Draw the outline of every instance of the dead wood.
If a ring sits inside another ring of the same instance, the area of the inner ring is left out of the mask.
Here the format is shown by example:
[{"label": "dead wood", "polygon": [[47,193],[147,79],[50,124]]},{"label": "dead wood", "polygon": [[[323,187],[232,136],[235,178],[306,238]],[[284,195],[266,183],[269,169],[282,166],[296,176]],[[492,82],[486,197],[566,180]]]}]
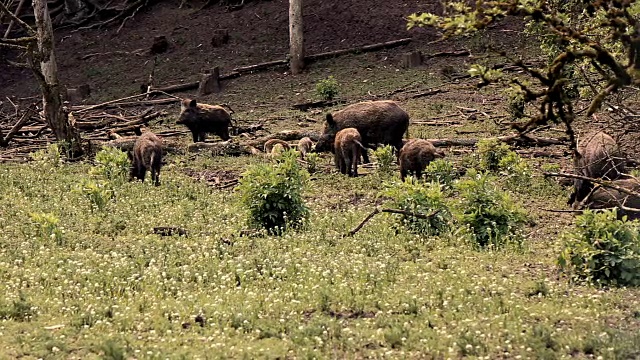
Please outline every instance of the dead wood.
[{"label": "dead wood", "polygon": [[353,53],[360,53],[395,47],[405,45],[412,41],[412,38],[406,38],[402,39],[379,43],[353,48],[333,51],[311,55],[304,57],[305,63],[309,63],[320,60],[332,57]]},{"label": "dead wood", "polygon": [[419,98],[429,96],[435,95],[436,94],[448,92],[448,90],[441,89],[437,88],[439,89],[432,89],[422,92],[405,96],[404,97],[400,97],[397,99],[403,100]]},{"label": "dead wood", "polygon": [[85,60],[89,59],[93,57],[101,56],[105,56],[110,55],[108,56],[117,55],[130,55],[141,56],[145,55],[145,50],[143,49],[135,49],[137,50],[129,51],[118,51],[99,53],[90,53],[85,55],[81,57],[81,60]]},{"label": "dead wood", "polygon": [[[530,145],[539,146],[564,145],[568,142],[563,139],[547,138],[516,134],[515,135],[503,136],[489,139],[496,139],[496,140],[511,144],[516,144],[522,146]],[[458,146],[475,146],[480,139],[427,139],[437,147]]]},{"label": "dead wood", "polygon": [[287,59],[283,60],[278,60],[261,63],[253,65],[234,68],[233,71],[239,73],[253,72],[254,71],[262,70],[278,66],[283,66],[288,65],[289,61]]},{"label": "dead wood", "polygon": [[154,227],[153,229],[153,233],[162,236],[171,236],[176,235],[188,237],[188,231],[185,229],[178,227]]},{"label": "dead wood", "polygon": [[560,177],[578,179],[588,181],[599,185],[605,187],[610,188],[634,197],[640,198],[640,193],[615,185],[610,181],[599,179],[592,178],[580,175],[565,173],[557,173],[543,172],[543,175],[547,177]]},{"label": "dead wood", "polygon": [[309,109],[318,108],[322,108],[344,103],[347,102],[344,100],[322,100],[318,101],[314,101],[296,104],[293,105],[292,108],[297,110],[304,111],[308,111]]},{"label": "dead wood", "polygon": [[377,214],[381,213],[385,213],[402,214],[402,215],[414,217],[422,219],[429,219],[431,218],[440,212],[440,210],[436,210],[430,214],[424,214],[412,212],[407,211],[398,209],[383,209],[376,207],[362,222],[349,232],[346,236],[352,236],[356,233],[368,222]]},{"label": "dead wood", "polygon": [[251,124],[253,125],[243,126],[236,126],[231,129],[231,135],[237,136],[238,135],[248,133],[254,133],[260,130],[264,130],[264,124]]},{"label": "dead wood", "polygon": [[2,135],[0,131],[0,147],[7,147],[10,141],[19,131],[29,121],[32,111],[29,107],[27,110],[21,117],[18,121],[4,137],[1,137]]},{"label": "dead wood", "polygon": [[[159,91],[167,93],[180,92],[198,89],[200,81],[194,82],[189,83],[172,85],[154,89],[155,91]],[[234,71],[234,72],[224,75],[219,76],[219,81],[233,79],[239,77],[242,73]]]},{"label": "dead wood", "polygon": [[440,52],[432,54],[424,55],[422,60],[426,59],[440,57],[449,57],[466,56],[471,55],[470,51],[466,50],[462,50],[458,51],[454,51]]}]

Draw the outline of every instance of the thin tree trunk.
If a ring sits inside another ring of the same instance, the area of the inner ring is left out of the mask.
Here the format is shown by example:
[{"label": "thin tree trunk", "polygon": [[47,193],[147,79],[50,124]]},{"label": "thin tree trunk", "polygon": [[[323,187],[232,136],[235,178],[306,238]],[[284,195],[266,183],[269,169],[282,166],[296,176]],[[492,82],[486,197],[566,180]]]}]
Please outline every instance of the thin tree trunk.
[{"label": "thin tree trunk", "polygon": [[[20,13],[22,9],[25,2],[25,0],[20,0],[20,1],[15,11],[15,15],[16,17],[20,16]],[[12,29],[14,22],[15,21],[11,20],[4,35],[4,38],[8,38]]]},{"label": "thin tree trunk", "polygon": [[304,67],[304,55],[303,32],[302,5],[303,0],[290,0],[289,20],[290,40],[290,65],[292,74],[296,75],[300,73]]},{"label": "thin tree trunk", "polygon": [[80,155],[82,153],[80,137],[78,132],[62,105],[61,88],[58,79],[53,33],[51,20],[48,10],[46,0],[33,0],[33,5],[37,29],[37,50],[35,53],[34,60],[39,62],[40,67],[39,72],[36,63],[31,63],[36,77],[39,81],[43,96],[43,110],[46,121],[54,133],[57,140],[66,142],[69,147],[70,156]]}]

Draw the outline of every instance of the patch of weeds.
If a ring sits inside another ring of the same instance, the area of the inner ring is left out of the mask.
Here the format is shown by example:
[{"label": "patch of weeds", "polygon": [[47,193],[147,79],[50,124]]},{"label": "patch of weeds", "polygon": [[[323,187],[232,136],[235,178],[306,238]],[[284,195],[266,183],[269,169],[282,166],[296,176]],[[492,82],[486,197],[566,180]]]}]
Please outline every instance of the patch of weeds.
[{"label": "patch of weeds", "polygon": [[28,300],[24,294],[20,293],[18,299],[13,301],[11,304],[0,304],[0,319],[5,320],[12,320],[21,322],[30,321],[36,315],[35,308]]},{"label": "patch of weeds", "polygon": [[545,297],[549,294],[550,290],[547,284],[544,280],[538,280],[527,293],[527,296],[530,297],[540,296]]},{"label": "patch of weeds", "polygon": [[557,356],[555,352],[561,347],[554,338],[554,335],[552,331],[548,326],[541,324],[536,324],[533,328],[532,332],[528,335],[527,343],[534,353],[536,359],[555,359]]},{"label": "patch of weeds", "polygon": [[103,360],[123,360],[127,358],[126,349],[113,339],[109,339],[100,345],[99,349],[103,354]]},{"label": "patch of weeds", "polygon": [[511,152],[510,146],[496,139],[481,139],[477,144],[478,154],[480,158],[480,169],[488,171],[498,171],[500,168],[500,161]]},{"label": "patch of weeds", "polygon": [[576,218],[576,228],[563,234],[562,238],[565,242],[564,249],[558,259],[558,263],[562,269],[571,273],[574,279],[603,285],[626,286],[640,286],[640,243],[638,231],[638,222],[627,221],[626,217],[619,220],[617,216],[617,209],[599,212],[587,211]]},{"label": "patch of weeds", "polygon": [[32,159],[38,164],[45,167],[54,168],[60,166],[61,162],[61,149],[58,143],[49,144],[45,149],[39,150],[31,154]]},{"label": "patch of weeds", "polygon": [[315,89],[316,95],[322,99],[327,101],[332,100],[338,95],[339,89],[339,85],[337,81],[333,76],[329,76],[328,78],[321,80],[316,83]]},{"label": "patch of weeds", "polygon": [[507,178],[507,184],[511,187],[517,189],[530,189],[532,182],[532,171],[530,165],[516,153],[512,151],[509,151],[501,158],[498,164],[498,167]]},{"label": "patch of weeds", "polygon": [[471,231],[472,242],[479,247],[502,248],[506,243],[515,241],[518,245],[522,239],[520,231],[526,219],[525,211],[515,204],[509,195],[496,187],[496,178],[488,174],[470,170],[467,178],[456,183],[455,188],[459,193],[461,198],[458,204],[458,218],[461,223],[468,226]]},{"label": "patch of weeds", "polygon": [[460,336],[456,342],[458,349],[459,354],[464,357],[473,356],[479,356],[483,355],[486,351],[486,345],[479,339],[469,333],[465,333]]},{"label": "patch of weeds", "polygon": [[31,213],[30,216],[31,221],[36,225],[38,235],[41,239],[43,241],[47,242],[51,240],[57,245],[64,245],[63,235],[62,231],[59,226],[60,219],[53,214],[49,213],[41,213]]},{"label": "patch of weeds", "polygon": [[309,175],[307,171],[301,168],[297,161],[298,155],[292,151],[286,151],[276,164],[258,164],[250,166],[243,175],[237,188],[239,192],[241,205],[249,211],[249,225],[254,228],[267,230],[272,233],[280,234],[289,228],[299,228],[304,225],[309,215],[309,211],[301,195],[308,183]]},{"label": "patch of weeds", "polygon": [[373,154],[376,158],[377,162],[377,173],[384,175],[388,175],[392,173],[392,167],[394,163],[396,158],[394,154],[394,150],[392,146],[387,145],[376,148],[373,152]]},{"label": "patch of weeds", "polygon": [[386,344],[390,347],[395,349],[401,347],[406,341],[409,336],[408,330],[401,324],[394,324],[384,331],[384,340]]},{"label": "patch of weeds", "polygon": [[442,185],[446,189],[451,189],[453,181],[458,176],[452,162],[444,159],[436,159],[429,164],[425,170],[426,176],[427,181],[436,182]]},{"label": "patch of weeds", "polygon": [[309,153],[305,155],[305,160],[307,164],[307,171],[310,173],[314,173],[318,171],[319,160],[320,160],[319,154],[315,153]]},{"label": "patch of weeds", "polygon": [[126,153],[114,147],[104,147],[95,155],[96,166],[95,166],[89,170],[89,174],[116,184],[121,184],[125,182],[129,174],[131,164]]},{"label": "patch of weeds", "polygon": [[409,177],[403,182],[394,182],[386,185],[386,189],[382,190],[382,195],[391,198],[390,206],[394,208],[413,213],[428,215],[433,215],[426,219],[420,218],[409,215],[401,215],[399,223],[413,233],[429,236],[442,234],[450,230],[452,217],[445,197],[438,183],[424,183]]},{"label": "patch of weeds", "polygon": [[74,191],[84,196],[90,203],[92,211],[97,210],[103,211],[108,203],[114,196],[114,191],[112,190],[109,182],[102,180],[93,180],[84,178],[76,187]]}]

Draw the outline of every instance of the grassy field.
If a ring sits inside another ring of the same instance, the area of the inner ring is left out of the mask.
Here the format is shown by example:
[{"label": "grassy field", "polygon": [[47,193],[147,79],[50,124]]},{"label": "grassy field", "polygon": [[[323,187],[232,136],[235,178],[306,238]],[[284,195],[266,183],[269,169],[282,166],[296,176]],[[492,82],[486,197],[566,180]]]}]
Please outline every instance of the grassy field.
[{"label": "grassy field", "polygon": [[[91,358],[379,358],[585,358],[628,359],[640,357],[640,306],[638,289],[603,289],[571,283],[555,266],[562,244],[558,234],[570,226],[571,218],[536,210],[541,207],[561,207],[567,194],[559,185],[536,176],[526,189],[500,179],[499,186],[510,190],[515,203],[524,207],[529,218],[522,244],[493,251],[474,249],[457,229],[440,237],[417,236],[396,225],[395,215],[378,215],[353,237],[343,237],[377,205],[386,203],[378,194],[385,184],[399,181],[397,173],[385,174],[368,169],[363,177],[349,178],[325,171],[314,174],[304,198],[312,213],[306,230],[288,232],[281,236],[240,237],[247,218],[234,190],[216,190],[185,175],[177,157],[162,172],[162,186],[125,182],[112,185],[113,197],[99,210],[78,186],[90,178],[91,164],[59,164],[52,160],[0,167],[0,294],[0,358],[86,359]],[[249,157],[212,159],[204,155],[188,162],[191,169],[239,169],[264,160]],[[189,230],[189,237],[152,235],[154,226],[178,226]]]}]

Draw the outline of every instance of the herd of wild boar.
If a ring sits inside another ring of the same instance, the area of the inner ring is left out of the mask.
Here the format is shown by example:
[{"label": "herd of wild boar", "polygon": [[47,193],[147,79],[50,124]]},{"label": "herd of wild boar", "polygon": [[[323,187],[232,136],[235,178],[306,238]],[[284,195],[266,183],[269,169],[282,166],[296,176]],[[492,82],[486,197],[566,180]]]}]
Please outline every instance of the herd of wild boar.
[{"label": "herd of wild boar", "polygon": [[[396,151],[402,180],[411,173],[419,179],[431,161],[445,156],[430,141],[423,139],[402,139],[409,129],[409,115],[395,101],[366,101],[350,105],[339,111],[327,114],[323,133],[316,144],[308,137],[302,138],[297,145],[303,159],[309,152],[333,152],[336,168],[343,174],[356,177],[360,157],[365,164],[369,162],[367,149],[382,145],[391,145]],[[624,190],[640,191],[640,182],[635,178],[625,174],[625,159],[613,138],[603,132],[598,132],[581,139],[574,154],[574,173],[590,178],[609,180],[623,191],[603,186],[581,179],[574,179],[574,190],[568,202],[575,208],[589,208],[596,209],[618,207],[621,215],[625,214],[632,218],[640,217],[640,213],[628,210],[640,208],[640,198],[628,195]],[[186,126],[192,134],[194,142],[204,142],[206,132],[215,134],[225,141],[230,139],[229,128],[232,123],[230,114],[221,106],[202,104],[186,98],[182,103],[178,123]],[[151,171],[153,183],[158,187],[162,155],[162,141],[151,132],[145,132],[135,142],[133,151],[129,155],[132,161],[131,177],[144,181],[146,170]],[[274,155],[291,148],[290,143],[272,138],[263,145],[267,155]]]}]

